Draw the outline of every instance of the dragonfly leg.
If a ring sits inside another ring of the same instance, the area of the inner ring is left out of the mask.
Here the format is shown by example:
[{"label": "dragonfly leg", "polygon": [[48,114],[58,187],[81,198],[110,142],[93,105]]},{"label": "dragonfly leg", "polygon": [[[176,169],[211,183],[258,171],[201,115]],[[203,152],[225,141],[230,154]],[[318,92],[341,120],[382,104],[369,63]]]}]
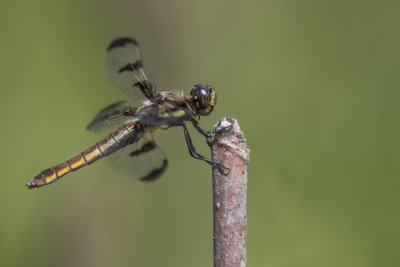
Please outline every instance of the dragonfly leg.
[{"label": "dragonfly leg", "polygon": [[[193,118],[192,117],[191,121],[195,128],[203,135],[207,138],[211,136],[210,135],[214,134],[212,133],[214,132],[209,132],[205,131],[199,123],[198,121]],[[229,131],[230,130],[232,126],[231,125],[229,126],[223,127],[219,132],[225,131]]]},{"label": "dragonfly leg", "polygon": [[210,132],[205,131],[196,119],[192,118],[191,121],[193,125],[200,133],[206,137],[209,137],[210,133]]},{"label": "dragonfly leg", "polygon": [[182,124],[184,131],[185,138],[188,146],[189,152],[192,157],[197,159],[202,160],[212,165],[213,164],[217,163],[216,161],[208,159],[197,153],[194,147],[190,136],[187,128],[185,124]]}]

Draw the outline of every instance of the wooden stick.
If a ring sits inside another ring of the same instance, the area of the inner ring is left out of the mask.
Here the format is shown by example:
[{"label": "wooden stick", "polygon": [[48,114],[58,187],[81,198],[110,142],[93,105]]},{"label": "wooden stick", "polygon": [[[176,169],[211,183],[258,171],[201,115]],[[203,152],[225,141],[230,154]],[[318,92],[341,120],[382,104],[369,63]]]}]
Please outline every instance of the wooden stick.
[{"label": "wooden stick", "polygon": [[218,267],[227,266],[246,266],[247,208],[246,209],[247,195],[247,167],[250,151],[247,147],[245,138],[236,120],[232,118],[224,118],[219,120],[215,126],[213,131],[207,140],[212,149],[212,158],[218,162],[213,169],[213,197],[214,219],[214,266]]}]

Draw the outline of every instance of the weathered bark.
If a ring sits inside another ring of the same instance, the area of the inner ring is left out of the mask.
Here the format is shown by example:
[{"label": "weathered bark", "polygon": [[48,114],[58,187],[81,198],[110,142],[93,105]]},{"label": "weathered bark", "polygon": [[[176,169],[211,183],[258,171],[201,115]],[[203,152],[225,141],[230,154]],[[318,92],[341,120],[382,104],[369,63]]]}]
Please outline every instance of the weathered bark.
[{"label": "weathered bark", "polygon": [[218,121],[214,128],[214,130],[207,140],[212,149],[212,158],[220,164],[216,164],[213,169],[213,187],[214,229],[214,266],[246,266],[247,208],[246,209],[247,195],[247,167],[250,151],[247,147],[245,138],[236,120],[232,118],[223,118]]}]

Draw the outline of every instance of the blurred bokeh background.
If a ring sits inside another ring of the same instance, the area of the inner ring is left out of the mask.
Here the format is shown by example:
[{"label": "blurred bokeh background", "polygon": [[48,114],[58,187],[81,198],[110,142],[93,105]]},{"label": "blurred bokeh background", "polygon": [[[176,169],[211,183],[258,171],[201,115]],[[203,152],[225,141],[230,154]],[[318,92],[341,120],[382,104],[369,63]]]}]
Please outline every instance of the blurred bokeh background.
[{"label": "blurred bokeh background", "polygon": [[[189,157],[182,130],[178,128],[156,134],[157,140],[169,158],[169,167],[162,179],[150,184],[130,180],[112,169],[104,160],[65,177],[53,185],[29,191],[23,185],[42,170],[65,160],[96,141],[97,137],[85,130],[86,125],[101,108],[126,96],[106,82],[102,72],[102,60],[108,43],[118,36],[133,36],[140,42],[145,64],[162,90],[187,91],[197,82],[213,84],[218,92],[218,104],[213,114],[200,120],[203,126],[210,130],[218,118],[228,116],[237,118],[251,150],[248,172],[248,266],[400,266],[400,260],[400,201],[399,126],[400,2],[359,0],[341,1],[123,1],[34,1],[1,1],[0,8],[0,117],[1,121],[0,266],[212,266],[212,195],[210,166]],[[211,155],[203,137],[190,128],[196,146],[204,155]]]}]

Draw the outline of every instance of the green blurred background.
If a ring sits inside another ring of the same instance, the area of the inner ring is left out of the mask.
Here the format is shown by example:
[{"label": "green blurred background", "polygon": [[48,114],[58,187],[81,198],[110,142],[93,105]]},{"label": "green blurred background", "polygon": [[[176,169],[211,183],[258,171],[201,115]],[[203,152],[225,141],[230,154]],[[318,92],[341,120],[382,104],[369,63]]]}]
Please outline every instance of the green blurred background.
[{"label": "green blurred background", "polygon": [[[130,180],[113,170],[104,160],[67,176],[53,185],[36,190],[27,190],[23,185],[42,170],[67,159],[96,141],[97,137],[84,129],[100,108],[125,97],[105,80],[102,71],[102,60],[108,43],[118,36],[133,36],[141,43],[145,64],[162,90],[189,90],[194,83],[209,83],[217,88],[218,104],[213,114],[201,120],[203,126],[210,130],[218,118],[229,116],[237,118],[251,150],[248,172],[248,266],[400,266],[400,228],[399,207],[400,197],[399,130],[400,1],[146,1],[21,1],[1,1],[0,8],[1,143],[0,230],[0,266],[212,266],[212,191],[209,165],[189,157],[181,128],[155,134],[170,160],[168,170],[160,180],[149,184]],[[210,155],[203,137],[190,128],[195,144],[203,154]]]}]

